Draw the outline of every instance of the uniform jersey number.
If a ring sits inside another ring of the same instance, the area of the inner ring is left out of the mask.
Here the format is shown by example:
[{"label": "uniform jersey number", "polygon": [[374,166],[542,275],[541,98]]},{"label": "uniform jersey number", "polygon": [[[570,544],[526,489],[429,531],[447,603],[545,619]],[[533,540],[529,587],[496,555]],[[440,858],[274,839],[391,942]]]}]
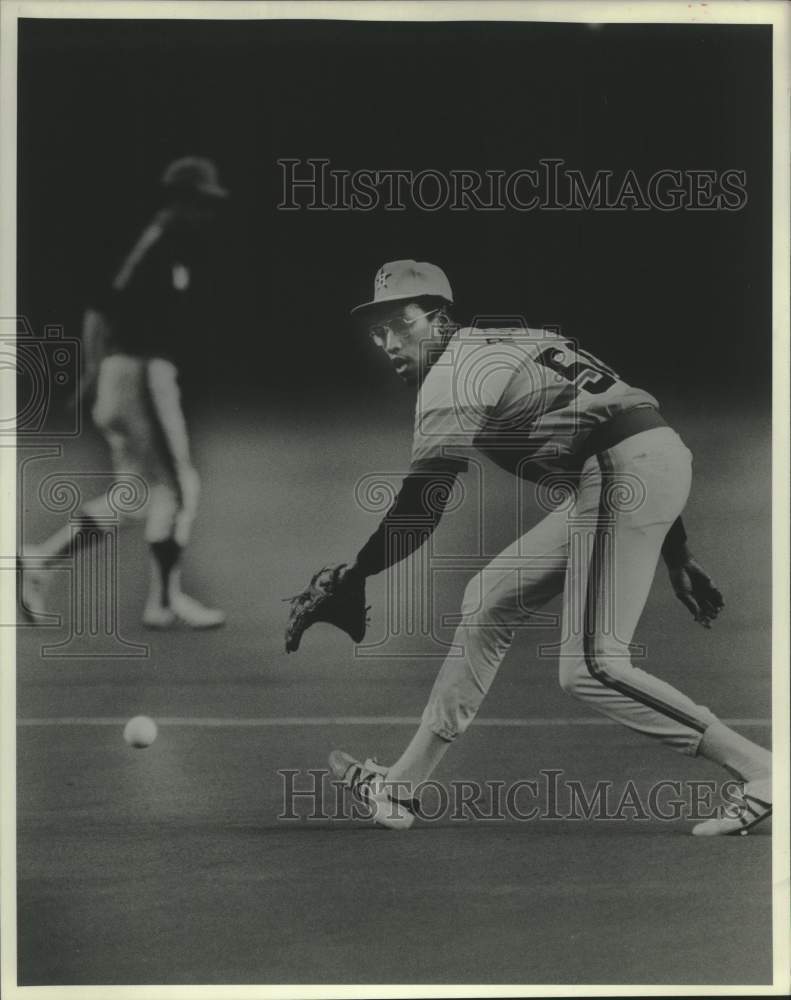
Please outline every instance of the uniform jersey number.
[{"label": "uniform jersey number", "polygon": [[617,374],[594,356],[576,347],[572,349],[571,344],[563,347],[548,347],[534,359],[537,363],[551,370],[576,387],[578,391],[583,390],[592,394],[601,394],[609,390],[618,379]]}]

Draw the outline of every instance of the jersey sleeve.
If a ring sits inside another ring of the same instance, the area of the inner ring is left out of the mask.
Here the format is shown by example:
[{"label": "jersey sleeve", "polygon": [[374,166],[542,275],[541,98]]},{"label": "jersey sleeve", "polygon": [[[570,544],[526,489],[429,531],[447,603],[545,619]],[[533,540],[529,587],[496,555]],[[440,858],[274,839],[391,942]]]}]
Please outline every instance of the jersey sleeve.
[{"label": "jersey sleeve", "polygon": [[452,493],[457,470],[448,467],[441,469],[418,471],[412,470],[406,477],[394,502],[376,530],[356,556],[355,568],[366,577],[374,575],[407,557],[426,542],[439,523]]}]

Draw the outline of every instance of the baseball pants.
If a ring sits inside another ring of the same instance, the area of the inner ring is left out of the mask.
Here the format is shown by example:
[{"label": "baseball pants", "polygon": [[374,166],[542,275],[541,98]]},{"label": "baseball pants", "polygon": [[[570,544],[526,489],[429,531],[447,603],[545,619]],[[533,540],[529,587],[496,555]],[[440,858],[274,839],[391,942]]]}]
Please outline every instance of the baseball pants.
[{"label": "baseball pants", "polygon": [[511,643],[515,629],[550,599],[563,592],[562,636],[558,646],[560,687],[606,716],[690,755],[695,755],[703,733],[716,717],[669,684],[632,665],[629,646],[649,593],[664,537],[686,503],[691,483],[691,454],[675,432],[665,426],[639,433],[586,461],[572,498],[508,547],[468,583],[462,605],[462,618],[453,640],[463,653],[445,658],[422,718],[433,732],[449,742],[465,730],[474,718]]},{"label": "baseball pants", "polygon": [[181,406],[177,370],[171,362],[160,358],[149,359],[116,353],[104,359],[99,371],[96,401],[92,413],[94,423],[106,439],[111,450],[114,472],[134,474],[142,478],[148,489],[148,501],[140,513],[146,520],[145,537],[150,544],[172,539],[183,547],[188,541],[198,502],[199,480],[191,461],[187,428]]}]

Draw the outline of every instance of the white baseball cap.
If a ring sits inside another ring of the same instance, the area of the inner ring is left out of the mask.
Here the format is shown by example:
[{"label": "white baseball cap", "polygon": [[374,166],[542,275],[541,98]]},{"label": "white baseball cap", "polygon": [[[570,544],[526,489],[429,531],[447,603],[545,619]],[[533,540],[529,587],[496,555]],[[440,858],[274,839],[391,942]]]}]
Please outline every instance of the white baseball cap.
[{"label": "white baseball cap", "polygon": [[401,300],[409,300],[424,296],[440,297],[452,304],[453,294],[448,280],[443,270],[434,264],[412,260],[400,260],[386,263],[379,268],[374,279],[374,299],[357,306],[351,310],[352,315],[375,306]]}]

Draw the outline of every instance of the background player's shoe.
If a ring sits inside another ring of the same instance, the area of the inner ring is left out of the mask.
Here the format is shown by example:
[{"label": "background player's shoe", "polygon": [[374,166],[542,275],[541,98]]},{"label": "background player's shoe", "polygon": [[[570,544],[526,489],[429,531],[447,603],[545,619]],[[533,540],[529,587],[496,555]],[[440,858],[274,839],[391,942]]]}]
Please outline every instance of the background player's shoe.
[{"label": "background player's shoe", "polygon": [[345,751],[335,750],[330,754],[329,761],[330,767],[335,777],[341,780],[357,801],[363,804],[369,810],[371,818],[376,822],[390,829],[408,829],[413,824],[418,805],[414,799],[408,801],[391,798],[388,792],[386,778],[387,768],[370,757],[362,764]]},{"label": "background player's shoe", "polygon": [[46,596],[49,577],[46,570],[35,565],[35,560],[30,556],[35,556],[35,551],[26,556],[17,558],[17,567],[19,571],[19,586],[20,610],[27,623],[34,624],[40,623],[41,619],[47,617],[46,606]]},{"label": "background player's shoe", "polygon": [[726,836],[745,835],[758,824],[770,817],[772,812],[771,795],[771,779],[748,782],[742,789],[740,800],[724,808],[722,816],[706,820],[696,825],[691,832],[695,836]]},{"label": "background player's shoe", "polygon": [[216,628],[223,625],[226,619],[225,615],[221,610],[207,607],[184,593],[179,592],[171,596],[169,607],[155,602],[149,602],[143,612],[142,622],[147,628],[166,629],[182,626],[197,629],[207,629]]}]

